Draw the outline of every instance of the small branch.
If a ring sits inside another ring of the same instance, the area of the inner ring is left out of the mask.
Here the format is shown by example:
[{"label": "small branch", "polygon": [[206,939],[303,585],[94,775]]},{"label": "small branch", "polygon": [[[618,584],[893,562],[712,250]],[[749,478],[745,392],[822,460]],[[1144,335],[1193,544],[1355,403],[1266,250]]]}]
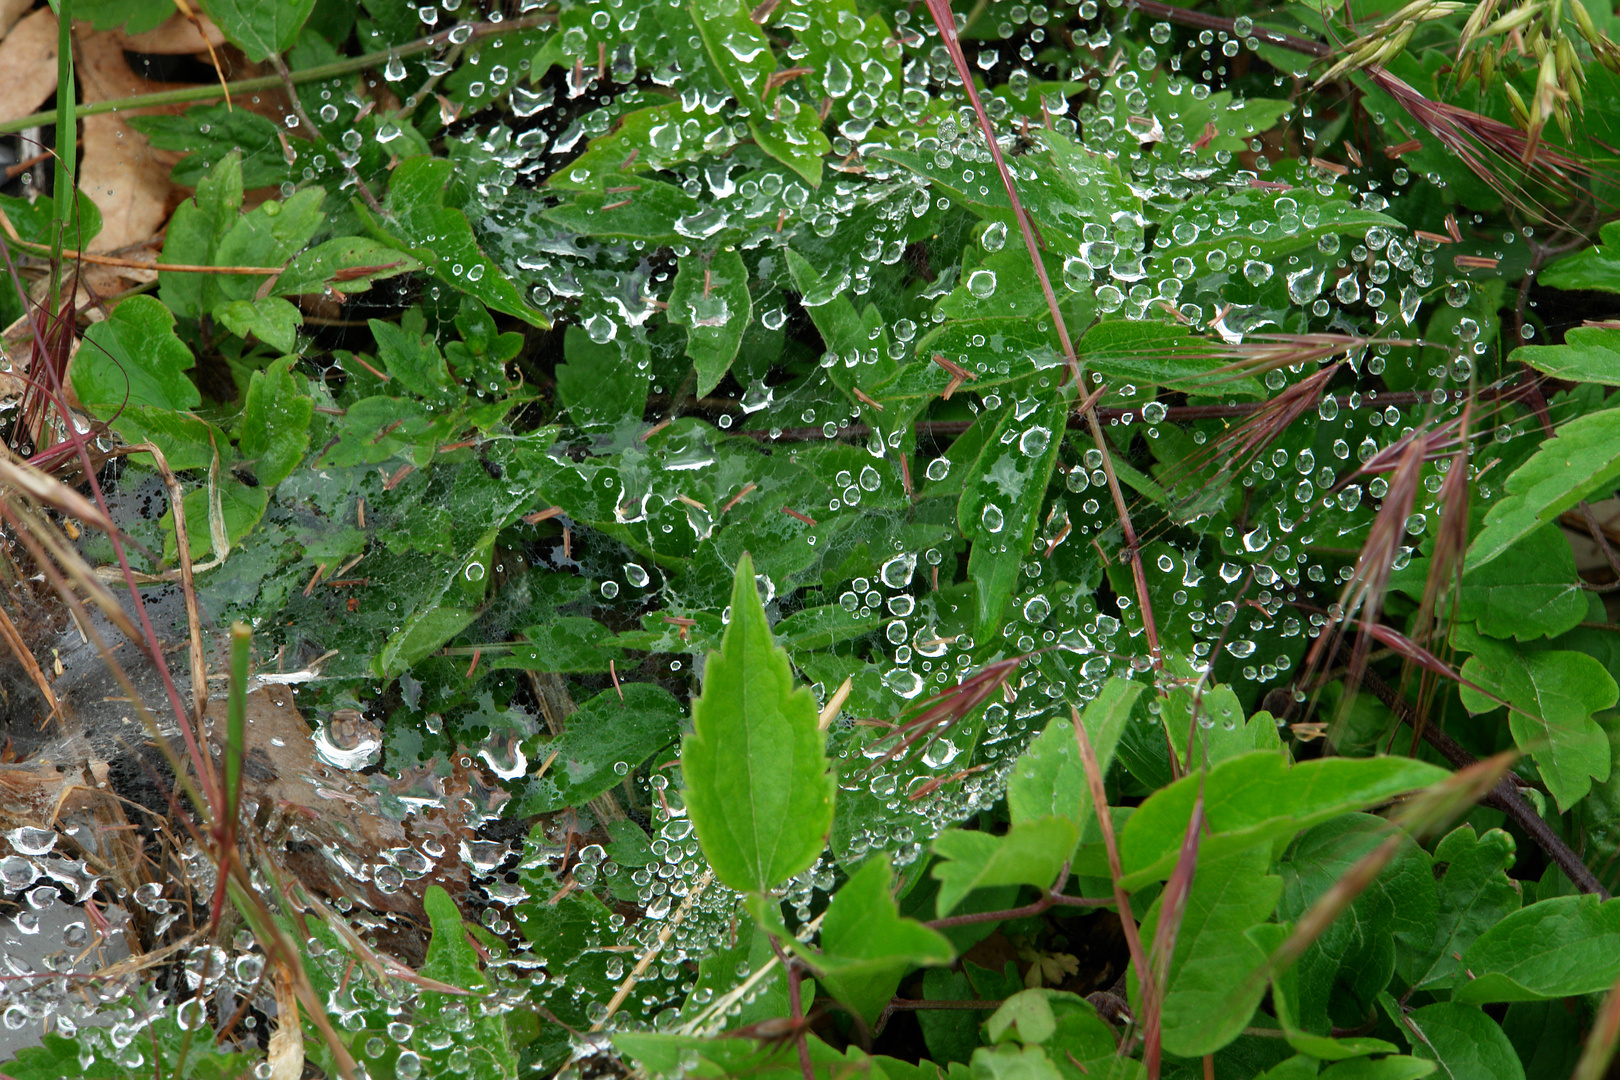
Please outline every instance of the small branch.
[{"label": "small branch", "polygon": [[355,168],[344,162],[343,152],[331,143],[324,133],[307,113],[301,101],[292,73],[280,55],[271,55],[271,61],[281,81],[296,115],[303,126],[310,134],[312,140],[324,145],[329,151],[335,154],[369,209],[380,217],[387,215]]},{"label": "small branch", "polygon": [[[1113,898],[1089,898],[1064,895],[1054,889],[1048,889],[1041,899],[1020,907],[995,911],[964,914],[929,921],[924,925],[937,929],[988,922],[1003,921],[1033,916],[1056,906],[1089,907],[1113,907],[1117,901]],[[1068,878],[1067,866],[1060,876],[1060,883]]]},{"label": "small branch", "polygon": [[894,998],[888,1004],[878,1018],[873,1029],[874,1037],[882,1032],[895,1012],[946,1011],[993,1011],[1000,1008],[1004,1002],[1000,1000],[934,1000]]},{"label": "small branch", "polygon": [[790,1015],[803,1080],[814,1080],[814,1068],[809,1054],[802,1002],[801,984],[802,974],[797,964],[784,953],[777,938],[772,935],[769,940],[774,954],[787,973]]},{"label": "small branch", "polygon": [[1321,42],[1292,35],[1260,26],[1253,26],[1247,35],[1239,35],[1235,29],[1235,20],[1151,0],[1131,0],[1126,9],[1138,9],[1154,18],[1198,29],[1206,29],[1229,33],[1236,37],[1247,36],[1312,57],[1325,58],[1332,55],[1332,48]]},{"label": "small branch", "polygon": [[[1510,777],[1503,777],[1483,801],[1487,805],[1502,811],[1525,831],[1581,892],[1595,894],[1606,900],[1611,895],[1587,866],[1520,793]],[[1397,695],[1391,687],[1375,674],[1367,670],[1361,677],[1361,683],[1401,720],[1422,733],[1422,738],[1456,768],[1461,769],[1477,764],[1477,759],[1435,724],[1421,724],[1411,705]]]}]

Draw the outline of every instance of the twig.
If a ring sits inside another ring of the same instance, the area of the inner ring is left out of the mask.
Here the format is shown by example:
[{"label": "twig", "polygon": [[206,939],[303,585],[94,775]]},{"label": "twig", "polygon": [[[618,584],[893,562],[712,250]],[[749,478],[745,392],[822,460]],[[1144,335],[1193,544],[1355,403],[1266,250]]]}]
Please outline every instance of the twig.
[{"label": "twig", "polygon": [[925,922],[927,926],[938,929],[988,922],[1013,920],[1039,914],[1055,906],[1096,907],[1114,906],[1117,902],[1116,898],[1093,898],[1069,896],[1058,891],[1065,884],[1068,877],[1068,869],[1066,865],[1055,886],[1046,890],[1039,900],[1020,907],[995,911],[972,913],[942,918]]},{"label": "twig", "polygon": [[291,71],[279,54],[272,54],[270,60],[283,84],[294,112],[313,140],[325,145],[339,160],[369,209],[380,217],[387,215],[363,179],[352,165],[344,162],[344,155],[331,142],[307,113],[302,103]]}]

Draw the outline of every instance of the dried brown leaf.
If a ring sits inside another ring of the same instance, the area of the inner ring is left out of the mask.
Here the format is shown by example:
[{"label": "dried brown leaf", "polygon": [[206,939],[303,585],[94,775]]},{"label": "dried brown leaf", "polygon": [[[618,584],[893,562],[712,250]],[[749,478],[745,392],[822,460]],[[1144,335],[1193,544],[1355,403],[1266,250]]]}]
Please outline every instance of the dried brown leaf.
[{"label": "dried brown leaf", "polygon": [[[0,80],[0,122],[22,119],[35,111],[57,90],[58,21],[50,9],[42,8],[17,22],[0,44],[0,72],[4,72],[5,78]],[[25,157],[37,152],[38,147],[25,148]]]},{"label": "dried brown leaf", "polygon": [[158,27],[127,39],[127,47],[133,52],[150,55],[171,55],[206,54],[210,47],[219,48],[225,44],[224,36],[207,16],[198,15],[196,24],[178,12]]}]

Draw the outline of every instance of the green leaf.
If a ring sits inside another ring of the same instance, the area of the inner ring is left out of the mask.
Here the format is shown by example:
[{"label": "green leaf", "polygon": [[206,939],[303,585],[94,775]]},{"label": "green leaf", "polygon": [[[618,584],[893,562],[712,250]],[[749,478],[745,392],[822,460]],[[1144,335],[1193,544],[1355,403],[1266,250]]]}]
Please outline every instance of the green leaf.
[{"label": "green leaf", "polygon": [[445,399],[452,386],[451,374],[444,358],[432,336],[425,334],[425,322],[418,313],[415,319],[402,320],[400,324],[374,319],[368,321],[377,344],[379,356],[391,377],[408,390],[431,401]]},{"label": "green leaf", "polygon": [[418,155],[400,163],[390,177],[386,206],[392,216],[379,223],[362,210],[362,218],[384,243],[400,241],[421,264],[452,289],[469,294],[492,308],[544,329],[549,324],[524,300],[508,276],[480,250],[465,212],[445,204],[446,194],[455,166],[448,160]]},{"label": "green leaf", "polygon": [[1549,791],[1565,811],[1587,794],[1594,779],[1601,782],[1608,779],[1611,761],[1607,737],[1594,718],[1595,713],[1613,707],[1620,698],[1620,687],[1599,661],[1584,653],[1560,650],[1525,652],[1458,627],[1452,638],[1458,648],[1473,652],[1460,671],[1465,682],[1458,688],[1462,703],[1472,714],[1487,713],[1508,702],[1510,728],[1517,746],[1533,757]]},{"label": "green leaf", "polygon": [[1231,361],[1216,355],[1220,345],[1171,325],[1133,320],[1114,319],[1102,321],[1088,330],[1076,345],[1077,354],[1087,370],[1103,374],[1108,380],[1151,385],[1211,396],[1229,395],[1264,398],[1267,392],[1253,376],[1211,375],[1214,370]]},{"label": "green leaf", "polygon": [[[1508,548],[1506,555],[1480,567],[1466,568],[1455,596],[1455,618],[1460,622],[1476,621],[1480,632],[1494,637],[1522,640],[1557,636],[1575,627],[1587,614],[1589,594],[1581,588],[1571,545],[1559,526],[1550,525],[1533,532]],[[1421,597],[1431,561],[1420,558],[1391,577],[1392,584],[1414,597]]]},{"label": "green leaf", "polygon": [[1562,1000],[1518,1002],[1509,1005],[1501,1023],[1502,1029],[1516,1049],[1528,1080],[1569,1080],[1581,1055],[1584,1042],[1584,1018],[1579,1010],[1570,1010]]},{"label": "green leaf", "polygon": [[1620,473],[1620,409],[1588,413],[1565,424],[1504,482],[1506,492],[1485,516],[1485,528],[1474,538],[1467,555],[1467,568],[1476,569],[1498,557],[1521,538],[1553,521],[1556,517],[1590,495],[1609,490]]},{"label": "green leaf", "polygon": [[74,0],[72,10],[73,18],[92,22],[97,30],[109,30],[122,28],[126,35],[134,36],[154,29],[175,15],[176,9],[172,0]]},{"label": "green leaf", "polygon": [[974,1054],[970,1064],[972,1080],[1064,1080],[1063,1076],[1042,1048],[1038,1045],[1019,1046],[1008,1044],[990,1048],[979,1048]]},{"label": "green leaf", "polygon": [[1419,1008],[1404,1018],[1404,1024],[1411,1039],[1415,1058],[1435,1060],[1449,1080],[1524,1080],[1524,1071],[1514,1047],[1498,1023],[1477,1006],[1442,1001]]},{"label": "green leaf", "polygon": [[1041,989],[1027,989],[1008,998],[986,1023],[986,1035],[994,1044],[1014,1039],[1027,1045],[1043,1043],[1055,1033],[1058,1024],[1047,992]]},{"label": "green leaf", "polygon": [[1467,1003],[1545,1000],[1605,991],[1620,974],[1620,900],[1601,901],[1594,895],[1569,895],[1548,899],[1515,911],[1484,932],[1465,953],[1462,965],[1474,978],[1458,983],[1453,990],[1454,1000]]},{"label": "green leaf", "polygon": [[[51,196],[42,194],[32,201],[14,196],[0,195],[0,207],[21,239],[36,244],[50,244],[55,231],[56,219],[56,202]],[[64,247],[80,250],[86,250],[103,225],[99,208],[82,190],[75,189],[75,203],[68,212],[63,241]]]},{"label": "green leaf", "polygon": [[[1601,227],[1599,244],[1560,258],[1536,274],[1536,282],[1543,286],[1564,290],[1591,290],[1611,292],[1620,292],[1620,222],[1609,222]],[[1517,359],[1522,349],[1516,351],[1510,359]]]},{"label": "green leaf", "polygon": [[[258,525],[268,505],[268,488],[252,487],[227,476],[219,485],[221,512],[227,538],[233,548]],[[197,488],[187,493],[183,499],[190,556],[194,561],[204,558],[213,548],[210,526],[208,492],[206,488]],[[166,563],[177,556],[172,513],[166,513],[160,520],[160,525],[165,531],[163,556]]]},{"label": "green leaf", "polygon": [[[1032,741],[1013,767],[1007,790],[1008,811],[1013,824],[1050,816],[1067,817],[1082,826],[1092,811],[1090,797],[1071,719],[1060,714],[1050,720],[1042,734]],[[1096,697],[1089,702],[1081,716],[1103,775],[1107,774],[1132,708],[1145,687],[1120,676],[1106,680]]]},{"label": "green leaf", "polygon": [[1413,1057],[1393,1055],[1377,1059],[1359,1058],[1334,1064],[1320,1073],[1321,1080],[1413,1080],[1433,1074],[1437,1070],[1434,1062]]},{"label": "green leaf", "polygon": [[[704,210],[704,206],[677,186],[638,176],[632,184],[613,187],[635,187],[632,191],[581,191],[562,204],[543,211],[545,218],[582,235],[642,241],[670,245],[684,243],[686,239],[676,227],[677,223]],[[569,171],[579,167],[577,162]]]},{"label": "green leaf", "polygon": [[746,268],[739,252],[730,248],[717,251],[710,256],[695,254],[681,257],[668,305],[668,321],[687,328],[687,355],[693,360],[698,374],[697,391],[699,396],[709,395],[725,376],[735,358],[752,315]]},{"label": "green leaf", "polygon": [[[267,201],[236,220],[217,247],[214,258],[218,266],[280,267],[286,264],[316,233],[325,217],[321,207],[326,191],[319,187],[309,187],[296,192],[284,202]],[[263,275],[215,275],[220,299],[252,300],[265,282]]]},{"label": "green leaf", "polygon": [[750,9],[739,0],[690,0],[690,13],[707,55],[722,79],[741,104],[759,109],[768,77],[777,70],[770,42],[760,25],[750,17]]},{"label": "green leaf", "polygon": [[623,699],[611,688],[590,699],[568,718],[566,732],[532,751],[542,761],[557,754],[544,776],[529,780],[516,805],[523,814],[548,813],[572,806],[581,806],[619,783],[624,778],[615,766],[626,765],[633,771],[655,753],[673,745],[678,737],[683,710],[668,692],[651,683],[623,683]]},{"label": "green leaf", "polygon": [[292,353],[297,347],[297,329],[303,325],[303,317],[299,309],[285,299],[273,296],[258,300],[229,300],[219,304],[213,310],[214,317],[231,332],[245,339],[251,335],[282,353]]},{"label": "green leaf", "polygon": [[[1207,832],[1200,845],[1200,861],[1286,837],[1348,811],[1360,809],[1437,782],[1449,775],[1444,769],[1407,758],[1387,757],[1364,759],[1328,758],[1303,762],[1290,768],[1278,751],[1255,751],[1219,764],[1202,776]],[[1134,813],[1121,832],[1121,853],[1127,889],[1167,877],[1173,867],[1201,779],[1191,774],[1152,794]]]},{"label": "green leaf", "polygon": [[134,296],[119,304],[106,320],[93,324],[84,334],[82,345],[70,366],[70,381],[80,402],[96,417],[106,419],[125,405],[143,405],[172,410],[190,410],[201,403],[200,393],[185,372],[195,365],[191,350],[176,336],[174,316],[163,302],[151,296]]},{"label": "green leaf", "polygon": [[1414,988],[1449,985],[1463,970],[1459,958],[1479,936],[1520,908],[1522,899],[1519,885],[1505,874],[1516,858],[1513,837],[1501,829],[1491,829],[1477,837],[1472,825],[1462,825],[1443,838],[1435,849],[1434,864],[1444,868],[1437,877],[1438,907],[1433,943],[1425,954],[1400,953],[1397,965]]},{"label": "green leaf", "polygon": [[232,150],[198,183],[195,197],[180,204],[175,210],[165,236],[163,250],[158,259],[160,288],[164,299],[176,316],[196,319],[212,311],[219,297],[217,275],[189,272],[162,271],[162,265],[169,264],[209,266],[218,265],[216,254],[220,244],[237,220],[243,197],[243,173],[241,152]]},{"label": "green leaf", "polygon": [[441,604],[442,596],[430,601],[429,605],[405,618],[399,628],[389,636],[372,660],[373,670],[384,679],[396,678],[437,650],[472,622],[478,612],[461,607]]},{"label": "green leaf", "polygon": [[581,616],[557,616],[543,623],[523,627],[521,632],[526,640],[516,644],[509,654],[491,659],[495,670],[513,669],[563,673],[580,672],[604,672],[610,670],[610,661],[623,659],[622,650],[614,645],[612,632],[597,620]]},{"label": "green leaf", "polygon": [[314,402],[308,391],[307,382],[292,373],[296,358],[284,357],[252,375],[245,397],[243,414],[235,430],[241,452],[254,466],[254,474],[262,485],[277,484],[298,466],[308,448]]},{"label": "green leaf", "polygon": [[[1509,355],[1509,362],[1522,362],[1556,379],[1582,383],[1593,383],[1612,386],[1620,385],[1620,330],[1611,326],[1572,327],[1566,332],[1564,344],[1556,346],[1521,346]],[[1614,291],[1620,291],[1620,271],[1614,278]]]},{"label": "green leaf", "polygon": [[366,291],[373,282],[422,269],[421,262],[405,252],[367,237],[345,236],[328,240],[297,255],[277,279],[271,289],[271,296],[321,294],[327,287],[346,295]]},{"label": "green leaf", "polygon": [[689,815],[717,879],[740,892],[763,892],[809,867],[821,852],[832,821],[835,785],[825,753],[825,738],[817,723],[818,709],[807,688],[797,685],[785,651],[775,645],[756,584],[752,559],[745,553],[738,562],[731,599],[731,617],[719,650],[708,655],[701,697],[693,702],[693,732],[684,739],[681,756]]},{"label": "green leaf", "polygon": [[[153,115],[129,117],[128,123],[147,136],[152,147],[186,154],[173,168],[170,178],[175,185],[198,186],[203,178],[231,153],[239,156],[243,185],[248,190],[276,185],[298,178],[286,158],[277,124],[264,115],[243,108],[231,108],[222,104],[193,106],[182,115]],[[310,145],[299,140],[291,140],[292,148]]]},{"label": "green leaf", "polygon": [[486,996],[479,993],[487,984],[461,915],[454,901],[440,885],[429,885],[422,901],[432,925],[432,936],[420,972],[421,976],[476,992],[465,997],[426,991],[419,996],[414,1020],[419,1033],[412,1043],[420,1052],[429,1075],[442,1075],[466,1064],[470,1075],[506,1080],[518,1076],[518,1061],[507,1026],[504,1007],[485,1004]]},{"label": "green leaf", "polygon": [[202,9],[214,22],[227,39],[239,48],[256,64],[291,48],[315,4],[315,0],[202,0]]},{"label": "green leaf", "polygon": [[1005,610],[1011,600],[1040,519],[1048,484],[1063,441],[1069,404],[1069,396],[1058,392],[1031,414],[1020,420],[1015,409],[1008,405],[967,478],[958,508],[958,521],[965,535],[973,540],[967,575],[976,585],[979,604],[979,619],[974,637],[988,642],[1001,627]]},{"label": "green leaf", "polygon": [[[1336,1061],[1376,1054],[1392,1053],[1398,1049],[1395,1045],[1384,1040],[1362,1036],[1337,1037],[1312,1033],[1301,1026],[1299,1001],[1301,977],[1300,965],[1296,964],[1272,975],[1272,1007],[1289,1045],[1299,1052],[1327,1061]],[[1277,925],[1269,935],[1275,942],[1266,939],[1259,942],[1270,953],[1286,937],[1287,927]],[[1258,933],[1253,937],[1266,938],[1268,934]]]},{"label": "green leaf", "polygon": [[[1257,847],[1214,859],[1201,852],[1176,939],[1163,1006],[1163,1037],[1165,1050],[1187,1058],[1214,1052],[1234,1040],[1248,1023],[1267,988],[1266,979],[1252,977],[1266,963],[1267,953],[1247,932],[1270,918],[1283,887],[1283,879],[1266,873],[1272,855],[1267,848]],[[1152,941],[1162,912],[1162,896],[1150,909],[1140,928],[1144,941]],[[1141,1010],[1139,981],[1132,969],[1129,984],[1133,1003]]]},{"label": "green leaf", "polygon": [[223,448],[228,445],[223,432],[189,412],[178,412],[172,409],[145,405],[134,405],[123,409],[109,424],[129,444],[151,441],[163,452],[170,468],[177,471],[209,468],[213,460],[216,447]]},{"label": "green leaf", "polygon": [[947,829],[934,838],[933,851],[944,860],[933,867],[932,875],[940,884],[936,907],[939,917],[948,916],[969,893],[976,889],[1025,884],[1044,889],[1052,886],[1060,869],[1067,861],[1079,839],[1079,827],[1067,817],[1046,817],[1020,822],[999,837],[984,832]]},{"label": "green leaf", "polygon": [[650,365],[651,349],[645,342],[630,338],[628,329],[622,330],[606,343],[596,343],[582,326],[569,326],[564,337],[564,355],[568,361],[556,368],[557,397],[577,425],[613,425],[628,421],[639,424],[645,411],[650,384],[641,372]]},{"label": "green leaf", "polygon": [[825,156],[833,148],[822,128],[822,122],[814,104],[802,101],[790,91],[779,91],[772,103],[771,115],[761,119],[751,117],[748,122],[750,132],[761,149],[794,170],[813,188],[820,188]]},{"label": "green leaf", "polygon": [[903,975],[912,967],[950,964],[956,953],[942,934],[912,919],[900,917],[890,888],[894,877],[887,853],[867,860],[834,895],[823,922],[820,941],[821,955],[811,960],[828,992],[860,1014],[869,1026],[874,1023],[894,994]]}]

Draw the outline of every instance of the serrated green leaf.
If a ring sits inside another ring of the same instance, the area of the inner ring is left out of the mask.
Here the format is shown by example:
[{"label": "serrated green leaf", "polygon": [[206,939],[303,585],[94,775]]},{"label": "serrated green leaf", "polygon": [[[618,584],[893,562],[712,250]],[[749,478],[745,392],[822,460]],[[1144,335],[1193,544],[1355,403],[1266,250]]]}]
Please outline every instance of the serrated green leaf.
[{"label": "serrated green leaf", "polygon": [[[176,185],[197,186],[217,164],[233,153],[239,156],[244,188],[250,190],[279,184],[295,178],[283,150],[277,125],[270,118],[247,109],[231,108],[222,104],[193,106],[181,115],[153,115],[129,117],[128,123],[146,135],[152,147],[186,154],[174,167],[170,178]],[[297,141],[290,143],[295,148],[309,145]]]},{"label": "serrated green leaf", "polygon": [[[321,209],[326,191],[318,186],[300,189],[284,201],[267,201],[236,220],[217,246],[214,257],[217,266],[282,267],[303,248],[319,229],[326,216]],[[264,276],[236,274],[216,274],[219,300],[253,300],[265,282]]]},{"label": "serrated green leaf", "polygon": [[[1071,718],[1059,714],[1052,719],[1014,764],[1007,790],[1008,811],[1013,824],[1050,816],[1068,817],[1081,826],[1092,812],[1090,794],[1080,760]],[[1119,676],[1105,682],[1095,698],[1088,703],[1080,716],[1097,757],[1099,770],[1106,776],[1132,708],[1144,688],[1141,684]]]},{"label": "serrated green leaf", "polygon": [[668,692],[651,683],[624,683],[618,691],[610,689],[593,697],[566,719],[566,733],[534,749],[540,761],[557,755],[543,777],[529,780],[518,801],[519,812],[526,814],[548,813],[571,806],[582,806],[624,779],[615,766],[623,764],[634,770],[656,752],[672,746],[679,734],[682,708]]},{"label": "serrated green leaf", "polygon": [[252,375],[244,400],[243,414],[235,430],[241,453],[253,464],[255,477],[264,485],[277,484],[298,466],[308,448],[314,402],[308,391],[307,382],[292,373],[296,358],[284,357]]},{"label": "serrated green leaf", "polygon": [[1595,895],[1570,895],[1544,900],[1513,912],[1483,933],[1466,952],[1461,965],[1474,977],[1453,987],[1454,1000],[1467,1003],[1544,1000],[1606,991],[1620,973],[1620,900],[1601,901]]},{"label": "serrated green leaf", "polygon": [[112,428],[129,444],[152,442],[163,452],[170,468],[177,472],[195,469],[206,469],[211,465],[216,447],[224,447],[229,444],[222,431],[193,414],[164,407],[135,405],[124,408],[111,423]]},{"label": "serrated green leaf", "polygon": [[1553,521],[1558,515],[1594,493],[1607,491],[1620,474],[1620,409],[1588,413],[1565,424],[1504,482],[1505,494],[1493,505],[1485,517],[1485,527],[1473,540],[1467,554],[1467,569],[1477,569],[1503,554],[1518,540]]},{"label": "serrated green leaf", "polygon": [[1051,887],[1060,868],[1067,862],[1080,836],[1078,825],[1066,817],[1043,817],[1014,824],[1002,837],[982,832],[947,829],[934,839],[933,851],[944,860],[933,867],[932,876],[940,882],[936,908],[940,917],[948,916],[969,893],[976,889],[1010,885],[1029,885],[1043,889]]},{"label": "serrated green leaf", "polygon": [[738,562],[731,599],[731,618],[719,650],[708,655],[702,695],[692,703],[693,731],[683,742],[681,757],[689,815],[717,879],[740,892],[764,892],[810,866],[821,852],[832,821],[835,786],[825,753],[825,738],[817,725],[817,707],[807,688],[796,685],[786,652],[775,645],[756,584],[752,559],[745,553]]},{"label": "serrated green leaf", "polygon": [[[1212,1053],[1228,1044],[1242,1032],[1267,989],[1266,980],[1251,978],[1266,962],[1267,952],[1249,936],[1249,931],[1269,919],[1283,888],[1283,878],[1267,875],[1271,851],[1258,847],[1217,858],[1200,856],[1177,934],[1163,1006],[1165,1050],[1187,1058]],[[1140,928],[1143,940],[1152,940],[1162,913],[1162,898],[1151,907]],[[1141,1010],[1140,987],[1133,968],[1127,984],[1134,1004]]]},{"label": "serrated green leaf", "polygon": [[974,540],[969,559],[968,575],[977,587],[979,617],[975,633],[976,640],[990,640],[1002,624],[1004,613],[1019,582],[1020,570],[1037,529],[1050,478],[1063,441],[1070,398],[1059,392],[1022,420],[1010,405],[987,440],[965,483],[957,516],[964,535]]},{"label": "serrated green leaf", "polygon": [[214,318],[227,329],[242,338],[253,336],[282,353],[292,353],[297,347],[297,331],[303,324],[303,314],[291,303],[283,298],[271,296],[258,300],[228,300],[216,305],[213,311]]},{"label": "serrated green leaf", "polygon": [[515,669],[563,673],[609,671],[611,661],[624,659],[622,650],[614,644],[612,632],[596,620],[581,616],[557,616],[543,623],[522,627],[524,641],[515,645],[508,655],[491,658],[492,667],[497,670]]},{"label": "serrated green leaf", "polygon": [[697,371],[697,394],[708,395],[725,376],[736,356],[752,314],[747,271],[741,256],[735,249],[721,249],[708,256],[695,254],[681,258],[668,305],[669,322],[686,327],[687,334],[686,353],[693,361]]},{"label": "serrated green leaf", "polygon": [[687,240],[675,226],[705,209],[701,203],[676,186],[644,177],[635,177],[630,183],[613,186],[634,190],[580,191],[561,204],[543,211],[545,218],[582,235],[620,239],[641,240],[658,244],[679,244]]},{"label": "serrated green leaf", "polygon": [[185,372],[195,366],[192,352],[176,335],[174,317],[162,301],[149,296],[133,296],[117,306],[108,318],[91,326],[84,334],[83,343],[69,368],[74,392],[87,410],[104,419],[126,405],[142,405],[171,410],[190,410],[201,403],[200,393]]},{"label": "serrated green leaf", "polygon": [[[466,997],[424,991],[417,1001],[415,1023],[420,1033],[413,1044],[434,1074],[455,1070],[454,1064],[468,1064],[472,1075],[508,1080],[518,1075],[518,1057],[510,1042],[505,1009],[485,1008],[483,995],[476,993]],[[484,989],[487,984],[458,907],[441,885],[429,885],[422,900],[432,925],[432,936],[419,974],[472,992]],[[470,1019],[448,1015],[463,1010],[470,1014]]]},{"label": "serrated green leaf", "polygon": [[1415,1057],[1436,1061],[1444,1075],[1453,1080],[1523,1080],[1525,1073],[1514,1047],[1498,1023],[1478,1006],[1444,1001],[1418,1008],[1403,1019]]},{"label": "serrated green leaf", "polygon": [[1620,292],[1620,222],[1608,222],[1601,228],[1597,245],[1566,255],[1539,271],[1536,277],[1537,284],[1563,290],[1589,290]]},{"label": "serrated green leaf", "polygon": [[367,291],[373,282],[422,269],[420,261],[398,249],[366,237],[345,236],[331,239],[298,254],[276,280],[271,290],[272,297],[322,293],[327,288],[346,294]]},{"label": "serrated green leaf", "polygon": [[1510,728],[1517,746],[1534,759],[1543,779],[1561,809],[1567,810],[1588,793],[1593,780],[1606,781],[1611,765],[1608,738],[1593,717],[1598,712],[1613,707],[1620,698],[1620,687],[1599,661],[1583,653],[1561,650],[1525,652],[1459,628],[1453,633],[1456,647],[1473,653],[1460,670],[1465,683],[1458,688],[1463,705],[1473,714],[1489,712],[1508,702]]},{"label": "serrated green leaf", "polygon": [[869,1025],[874,1023],[896,991],[902,976],[912,967],[949,964],[956,956],[953,947],[940,933],[914,920],[900,917],[891,890],[893,871],[887,854],[868,859],[835,894],[823,922],[820,941],[821,955],[811,960],[828,992],[858,1012]]},{"label": "serrated green leaf", "polygon": [[291,48],[315,4],[315,0],[201,0],[203,11],[211,18],[228,40],[239,48],[256,64]]},{"label": "serrated green leaf", "polygon": [[759,24],[750,17],[750,9],[738,0],[690,0],[689,11],[707,54],[726,85],[741,103],[757,107],[762,100],[768,77],[777,70],[770,41]]},{"label": "serrated green leaf", "polygon": [[770,116],[764,119],[749,118],[749,131],[760,148],[795,171],[813,188],[819,188],[822,180],[825,155],[831,152],[831,143],[822,129],[822,122],[814,104],[801,101],[790,92],[779,91],[773,102]]},{"label": "serrated green leaf", "polygon": [[[1523,346],[1513,351],[1508,358],[1510,362],[1522,362],[1556,379],[1575,382],[1615,386],[1620,384],[1620,329],[1609,326],[1572,327],[1566,332],[1564,344],[1555,346]],[[1615,291],[1620,291],[1620,270],[1614,278]]]},{"label": "serrated green leaf", "polygon": [[425,334],[425,323],[418,317],[407,326],[403,321],[399,324],[374,319],[367,321],[377,343],[379,357],[390,376],[406,389],[430,401],[440,400],[448,394],[452,385],[451,375],[443,355],[432,337]]},{"label": "serrated green leaf", "polygon": [[158,261],[160,287],[165,301],[178,317],[199,318],[213,309],[219,297],[217,275],[189,272],[162,271],[163,264],[211,266],[219,264],[216,255],[220,244],[236,222],[243,197],[243,172],[241,152],[233,150],[225,155],[198,183],[195,197],[180,204],[173,214]]},{"label": "serrated green leaf", "polygon": [[1462,825],[1442,839],[1434,853],[1438,907],[1433,945],[1424,954],[1401,953],[1397,965],[1412,986],[1419,988],[1447,984],[1462,971],[1460,957],[1478,937],[1521,906],[1521,888],[1505,874],[1516,858],[1513,837],[1501,829],[1491,829],[1478,836],[1471,825]]},{"label": "serrated green leaf", "polygon": [[1315,759],[1289,767],[1277,751],[1256,751],[1226,761],[1201,776],[1187,776],[1154,793],[1135,812],[1120,834],[1125,887],[1135,888],[1170,874],[1202,779],[1205,815],[1209,830],[1200,844],[1200,859],[1211,858],[1290,835],[1332,818],[1438,782],[1450,774],[1435,766],[1403,757]]}]

